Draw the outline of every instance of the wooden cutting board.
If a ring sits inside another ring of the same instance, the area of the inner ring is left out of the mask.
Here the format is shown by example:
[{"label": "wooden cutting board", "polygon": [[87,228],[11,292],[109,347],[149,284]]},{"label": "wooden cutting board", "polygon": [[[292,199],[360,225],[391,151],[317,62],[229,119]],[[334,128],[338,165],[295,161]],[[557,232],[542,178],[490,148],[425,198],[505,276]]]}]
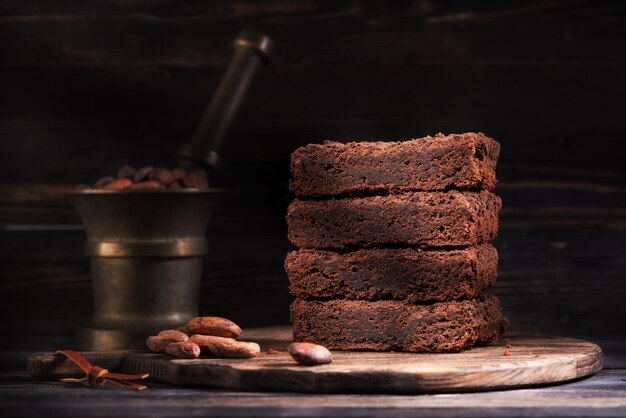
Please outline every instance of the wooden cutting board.
[{"label": "wooden cutting board", "polygon": [[[274,327],[247,331],[244,340],[261,342],[262,354],[255,359],[219,359],[207,357],[191,360],[173,359],[164,355],[135,351],[99,352],[83,353],[91,362],[112,370],[129,373],[149,373],[152,380],[179,385],[196,385],[234,390],[283,391],[330,393],[427,393],[490,390],[525,387],[562,382],[586,376],[596,372],[602,368],[602,351],[596,344],[578,339],[560,337],[512,335],[506,338],[511,347],[505,348],[505,341],[493,346],[476,348],[455,354],[421,354],[390,352],[335,352],[332,364],[310,367],[297,365],[285,351],[291,339],[290,327]],[[56,377],[77,374],[78,369],[66,360],[47,352],[29,358],[29,369],[34,375]],[[281,352],[277,353],[267,352],[270,348]]]}]

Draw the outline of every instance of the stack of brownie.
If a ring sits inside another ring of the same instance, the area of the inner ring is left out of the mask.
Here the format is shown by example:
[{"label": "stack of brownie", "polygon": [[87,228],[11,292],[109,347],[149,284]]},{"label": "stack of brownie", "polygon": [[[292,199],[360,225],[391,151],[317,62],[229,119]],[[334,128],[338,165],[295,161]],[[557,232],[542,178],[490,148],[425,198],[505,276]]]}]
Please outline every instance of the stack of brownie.
[{"label": "stack of brownie", "polygon": [[287,217],[289,240],[300,249],[289,253],[285,262],[291,292],[296,299],[291,308],[294,340],[322,344],[331,349],[426,352],[450,352],[499,340],[506,324],[498,298],[484,291],[496,281],[498,256],[495,248],[487,242],[496,237],[501,200],[491,192],[496,182],[495,171],[500,145],[480,132],[455,135],[428,137],[400,142],[366,142],[309,144],[292,153],[290,187],[297,197],[289,206]]}]

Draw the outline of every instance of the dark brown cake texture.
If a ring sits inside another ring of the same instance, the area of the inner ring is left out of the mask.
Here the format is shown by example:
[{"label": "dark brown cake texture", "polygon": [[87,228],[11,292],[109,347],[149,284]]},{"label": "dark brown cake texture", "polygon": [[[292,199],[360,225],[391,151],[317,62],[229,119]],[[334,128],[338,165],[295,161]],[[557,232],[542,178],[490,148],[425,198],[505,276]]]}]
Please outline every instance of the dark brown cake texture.
[{"label": "dark brown cake texture", "polygon": [[293,327],[294,341],[304,341],[323,345],[330,349],[347,350],[430,352],[456,352],[472,346],[496,342],[503,333],[507,321],[502,313],[500,303],[494,295],[483,294],[474,299],[460,301],[442,302],[430,305],[416,305],[395,301],[359,301],[347,300],[309,301],[298,299],[291,305],[291,316]]},{"label": "dark brown cake texture", "polygon": [[374,247],[382,245],[404,245],[425,247],[469,246],[488,241],[496,237],[498,226],[498,215],[501,205],[501,199],[488,191],[476,192],[451,190],[446,192],[412,192],[394,195],[346,198],[321,200],[294,200],[290,205],[287,213],[288,237],[294,245],[304,248],[319,248]]},{"label": "dark brown cake texture", "polygon": [[394,190],[442,190],[451,189],[492,190],[496,182],[495,170],[500,149],[499,143],[481,133],[466,133],[460,134],[429,136],[422,138],[399,142],[357,142],[343,143],[328,141],[322,144],[309,144],[292,152],[290,189],[299,197],[315,197],[348,194],[358,194]]},{"label": "dark brown cake texture", "polygon": [[303,299],[326,299],[381,300],[403,300],[409,303],[422,303],[475,298],[496,281],[498,257],[496,249],[490,243],[476,246],[455,250],[423,250],[410,248],[392,249],[361,249],[345,253],[321,250],[303,249],[289,253],[285,261],[285,267],[290,283],[290,291],[293,296]]}]

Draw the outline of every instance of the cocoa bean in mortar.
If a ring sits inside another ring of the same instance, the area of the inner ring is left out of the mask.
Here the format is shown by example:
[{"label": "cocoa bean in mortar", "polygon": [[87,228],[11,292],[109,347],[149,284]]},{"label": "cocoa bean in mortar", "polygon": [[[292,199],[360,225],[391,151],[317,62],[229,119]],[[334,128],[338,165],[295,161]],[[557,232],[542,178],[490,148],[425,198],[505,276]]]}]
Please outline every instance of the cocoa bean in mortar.
[{"label": "cocoa bean in mortar", "polygon": [[189,171],[179,168],[170,169],[162,167],[156,168],[149,166],[136,169],[132,166],[128,165],[124,165],[118,171],[116,177],[108,176],[102,178],[97,181],[94,186],[96,188],[102,188],[110,190],[116,190],[128,188],[133,189],[156,189],[163,188],[176,189],[191,188],[206,189],[209,185],[206,172],[202,170],[193,170]]},{"label": "cocoa bean in mortar", "polygon": [[154,169],[154,168],[150,166],[139,168],[136,172],[133,179],[136,182],[142,182],[148,180],[148,178],[150,174]]},{"label": "cocoa bean in mortar", "polygon": [[208,185],[208,180],[204,172],[197,171],[187,172],[183,180],[183,184],[187,187],[192,188],[207,188],[209,184]]},{"label": "cocoa bean in mortar", "polygon": [[176,168],[172,170],[172,174],[174,175],[175,180],[180,181],[184,179],[186,175],[186,171],[182,169],[178,168]]},{"label": "cocoa bean in mortar", "polygon": [[127,179],[119,179],[105,185],[103,188],[109,190],[116,190],[128,188],[134,183],[131,180]]},{"label": "cocoa bean in mortar", "polygon": [[149,179],[156,181],[164,185],[168,185],[174,181],[175,179],[174,175],[171,170],[164,168],[155,168],[149,175]]},{"label": "cocoa bean in mortar", "polygon": [[136,172],[135,168],[129,165],[124,165],[118,170],[117,174],[117,178],[120,179],[128,179],[132,180]]},{"label": "cocoa bean in mortar", "polygon": [[99,188],[101,188],[115,181],[117,179],[114,177],[110,176],[106,176],[101,178],[95,183],[94,187]]},{"label": "cocoa bean in mortar", "polygon": [[132,184],[129,188],[132,189],[160,189],[165,188],[165,186],[157,181],[149,180],[150,181],[146,181]]}]

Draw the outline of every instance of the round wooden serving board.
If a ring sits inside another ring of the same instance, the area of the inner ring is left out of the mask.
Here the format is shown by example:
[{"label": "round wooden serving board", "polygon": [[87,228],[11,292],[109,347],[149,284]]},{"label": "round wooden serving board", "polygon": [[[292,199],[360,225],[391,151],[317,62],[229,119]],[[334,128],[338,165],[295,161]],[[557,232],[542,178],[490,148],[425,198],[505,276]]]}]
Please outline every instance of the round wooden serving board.
[{"label": "round wooden serving board", "polygon": [[[334,358],[332,364],[310,367],[297,365],[285,351],[291,339],[291,329],[286,327],[246,330],[243,340],[260,342],[263,354],[253,359],[220,359],[207,356],[192,360],[174,359],[165,355],[131,350],[92,352],[82,352],[83,356],[92,363],[113,371],[129,373],[150,373],[150,379],[178,385],[192,385],[237,390],[310,392],[325,393],[427,393],[496,390],[558,383],[590,375],[602,368],[602,351],[595,343],[563,337],[511,335],[496,345],[476,348],[453,354],[423,354],[392,352],[333,352]],[[52,352],[29,357],[28,368],[34,376],[50,378],[78,377],[83,374],[77,366],[62,356],[55,356]]]},{"label": "round wooden serving board", "polygon": [[[245,340],[261,342],[263,352],[259,357],[252,359],[216,359],[207,357],[193,360],[179,360],[156,354],[132,352],[121,362],[121,370],[131,373],[150,373],[152,379],[173,384],[189,384],[239,390],[312,392],[327,393],[404,393],[478,391],[534,386],[567,381],[594,373],[602,368],[602,350],[595,344],[582,340],[561,337],[512,335],[506,338],[511,347],[505,350],[504,341],[497,345],[477,348],[454,354],[423,354],[392,352],[333,352],[334,359],[331,364],[311,367],[297,365],[285,351],[291,337],[290,329],[282,327],[253,330],[244,334]],[[279,354],[267,353],[270,348],[280,350]]]}]

